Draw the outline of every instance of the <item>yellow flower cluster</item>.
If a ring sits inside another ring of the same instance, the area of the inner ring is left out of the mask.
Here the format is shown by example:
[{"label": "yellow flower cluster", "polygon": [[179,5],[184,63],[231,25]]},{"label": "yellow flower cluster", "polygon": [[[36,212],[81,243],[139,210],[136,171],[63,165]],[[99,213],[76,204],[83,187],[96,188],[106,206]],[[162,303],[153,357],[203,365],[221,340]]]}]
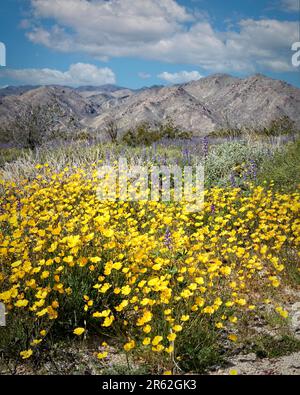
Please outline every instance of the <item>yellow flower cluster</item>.
[{"label": "yellow flower cluster", "polygon": [[[176,353],[176,343],[193,324],[195,329],[200,319],[206,318],[213,321],[216,329],[227,331],[228,338],[235,342],[238,337],[231,333],[242,314],[255,314],[256,309],[264,304],[268,294],[277,313],[286,318],[287,313],[277,301],[274,293],[284,280],[288,266],[299,264],[300,224],[300,193],[283,194],[252,185],[249,194],[237,189],[214,188],[205,192],[205,205],[201,212],[188,212],[183,202],[166,203],[158,201],[102,201],[97,199],[97,173],[88,174],[83,170],[54,172],[41,166],[41,174],[34,179],[18,182],[1,182],[0,213],[0,301],[4,302],[10,314],[35,321],[35,329],[32,334],[31,345],[35,347],[42,342],[53,326],[55,320],[63,321],[70,302],[76,300],[81,312],[82,321],[74,324],[73,333],[79,336],[88,331],[91,321],[103,333],[117,333],[127,352],[139,347],[154,353]],[[24,359],[33,355],[30,349],[20,353]],[[99,360],[108,356],[106,351],[99,354]]]}]

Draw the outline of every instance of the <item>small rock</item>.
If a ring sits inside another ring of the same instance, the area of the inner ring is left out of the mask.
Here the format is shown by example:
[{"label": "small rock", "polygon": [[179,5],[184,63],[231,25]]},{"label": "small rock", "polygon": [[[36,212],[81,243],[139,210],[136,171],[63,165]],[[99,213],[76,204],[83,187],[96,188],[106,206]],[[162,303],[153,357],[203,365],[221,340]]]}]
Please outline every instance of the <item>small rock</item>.
[{"label": "small rock", "polygon": [[255,353],[250,353],[246,355],[241,355],[237,356],[234,360],[234,362],[252,362],[256,361],[257,358]]},{"label": "small rock", "polygon": [[293,364],[292,362],[291,368],[298,369],[300,369],[300,360],[298,361],[293,361]]},{"label": "small rock", "polygon": [[291,327],[294,332],[295,332],[297,338],[300,338],[300,302],[296,302],[298,303],[293,304],[291,308],[291,314],[290,312],[291,318]]},{"label": "small rock", "polygon": [[296,312],[300,312],[300,302],[296,302],[298,303],[295,303],[291,306],[291,310]]}]

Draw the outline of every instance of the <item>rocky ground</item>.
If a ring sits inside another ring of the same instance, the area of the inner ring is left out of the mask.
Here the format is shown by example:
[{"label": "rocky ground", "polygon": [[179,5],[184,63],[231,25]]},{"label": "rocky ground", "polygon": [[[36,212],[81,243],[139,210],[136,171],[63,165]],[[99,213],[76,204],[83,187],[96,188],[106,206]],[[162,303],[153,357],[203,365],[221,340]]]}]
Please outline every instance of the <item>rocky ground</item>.
[{"label": "rocky ground", "polygon": [[[226,368],[219,368],[209,374],[215,375],[226,375],[230,374],[247,375],[300,375],[300,351],[276,358],[259,358],[255,353],[241,354],[229,359]],[[286,308],[288,309],[290,318],[289,323],[290,330],[295,339],[300,340],[300,292],[290,289],[286,289],[285,295],[287,298]],[[263,326],[262,327],[258,326],[256,330],[261,333],[266,333],[274,337],[278,336],[275,329],[272,333]]]},{"label": "rocky ground", "polygon": [[[283,296],[285,308],[289,311],[289,318],[287,326],[284,330],[288,335],[290,339],[288,345],[281,341],[283,327],[274,325],[271,331],[264,321],[259,321],[250,328],[260,336],[275,340],[263,347],[274,347],[274,350],[265,350],[270,354],[279,355],[274,357],[264,357],[263,353],[264,349],[256,348],[256,352],[251,352],[242,344],[231,356],[227,358],[222,366],[215,366],[205,374],[212,375],[300,375],[300,291],[286,289]],[[109,347],[109,357],[104,361],[99,361],[96,357],[97,352],[102,351],[99,338],[80,343],[76,342],[72,344],[59,344],[48,350],[43,350],[39,356],[29,364],[17,364],[13,361],[5,361],[0,358],[0,374],[14,374],[21,375],[36,374],[49,375],[53,374],[74,375],[94,375],[105,374],[109,375],[124,374],[150,374],[143,361],[136,360],[132,362],[127,360],[125,355],[116,347]],[[37,364],[39,357],[43,360],[42,364]]]},{"label": "rocky ground", "polygon": [[265,358],[261,359],[257,357],[255,353],[251,353],[246,355],[240,355],[231,360],[230,361],[227,368],[219,369],[209,374],[216,375],[283,375],[300,375],[300,352],[296,352],[289,355],[277,358],[271,358],[273,359]]}]

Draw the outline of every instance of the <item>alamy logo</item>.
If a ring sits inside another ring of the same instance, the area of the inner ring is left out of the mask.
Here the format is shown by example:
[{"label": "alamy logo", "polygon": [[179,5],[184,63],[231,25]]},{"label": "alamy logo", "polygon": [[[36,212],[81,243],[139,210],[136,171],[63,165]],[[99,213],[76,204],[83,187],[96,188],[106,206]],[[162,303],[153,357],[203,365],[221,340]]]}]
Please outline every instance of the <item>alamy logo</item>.
[{"label": "alamy logo", "polygon": [[5,309],[5,305],[2,303],[0,303],[0,327],[3,326],[7,325],[6,324]]},{"label": "alamy logo", "polygon": [[0,67],[5,67],[6,65],[6,48],[5,44],[0,41]]},{"label": "alamy logo", "polygon": [[146,166],[129,166],[126,158],[119,158],[118,166],[103,166],[98,169],[98,179],[97,196],[99,200],[124,201],[135,201],[144,200],[169,202],[170,201],[184,201],[186,210],[190,212],[200,211],[203,207],[204,199],[204,171],[203,166],[198,165],[194,168],[191,166],[186,166],[182,169],[178,166],[153,166],[151,169]]},{"label": "alamy logo", "polygon": [[292,63],[294,67],[299,67],[300,65],[300,42],[294,42],[292,46],[292,51],[295,51],[295,53],[292,57]]}]

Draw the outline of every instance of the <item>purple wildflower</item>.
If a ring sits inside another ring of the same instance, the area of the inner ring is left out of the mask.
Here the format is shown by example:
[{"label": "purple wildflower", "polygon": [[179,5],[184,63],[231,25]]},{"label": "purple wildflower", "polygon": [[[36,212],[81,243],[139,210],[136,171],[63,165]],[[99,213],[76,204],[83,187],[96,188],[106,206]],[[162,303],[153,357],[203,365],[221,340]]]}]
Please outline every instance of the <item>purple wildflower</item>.
[{"label": "purple wildflower", "polygon": [[23,205],[22,204],[20,200],[18,200],[17,205],[17,210],[20,211]]},{"label": "purple wildflower", "polygon": [[172,249],[172,240],[171,233],[169,228],[167,228],[165,233],[164,242],[165,246],[170,250]]},{"label": "purple wildflower", "polygon": [[230,182],[232,187],[235,188],[236,186],[236,181],[235,177],[233,173],[231,173],[230,178]]},{"label": "purple wildflower", "polygon": [[208,137],[206,135],[203,139],[203,150],[204,158],[206,159],[208,155],[209,145]]}]

